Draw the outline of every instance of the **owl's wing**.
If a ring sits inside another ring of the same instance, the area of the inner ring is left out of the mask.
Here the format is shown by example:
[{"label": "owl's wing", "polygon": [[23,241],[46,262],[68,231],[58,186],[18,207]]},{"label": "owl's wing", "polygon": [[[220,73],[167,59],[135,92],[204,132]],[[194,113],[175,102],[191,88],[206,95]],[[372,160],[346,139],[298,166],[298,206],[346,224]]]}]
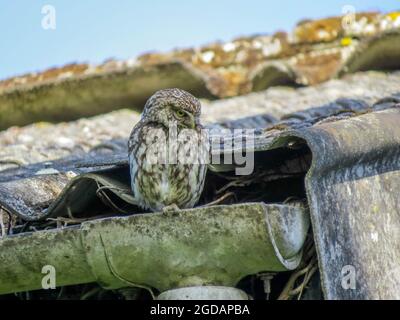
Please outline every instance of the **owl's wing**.
[{"label": "owl's wing", "polygon": [[130,136],[128,144],[128,157],[131,179],[131,189],[135,199],[139,206],[143,207],[145,205],[136,184],[136,177],[140,169],[144,172],[153,172],[155,163],[156,164],[162,163],[167,155],[166,149],[167,147],[167,138],[163,127],[154,123],[145,122],[141,123],[138,123],[133,130]]}]

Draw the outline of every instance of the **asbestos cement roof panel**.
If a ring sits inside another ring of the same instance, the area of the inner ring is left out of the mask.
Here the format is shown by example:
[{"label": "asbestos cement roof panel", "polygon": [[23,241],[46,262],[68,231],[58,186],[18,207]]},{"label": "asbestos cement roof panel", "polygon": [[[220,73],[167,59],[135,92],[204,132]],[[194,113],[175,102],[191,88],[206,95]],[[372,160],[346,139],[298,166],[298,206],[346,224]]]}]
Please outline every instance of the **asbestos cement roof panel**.
[{"label": "asbestos cement roof panel", "polygon": [[301,86],[314,85],[335,78],[362,70],[387,69],[391,70],[400,68],[400,14],[396,12],[386,14],[372,13],[360,13],[355,15],[353,23],[344,28],[343,23],[347,17],[338,17],[309,21],[301,21],[291,33],[278,32],[272,35],[259,35],[239,38],[225,43],[215,43],[198,48],[180,49],[171,52],[146,54],[133,59],[122,61],[109,60],[100,65],[72,64],[37,73],[24,75],[0,81],[0,128],[6,128],[13,125],[23,125],[38,121],[50,121],[55,122],[80,118],[110,111],[120,108],[130,108],[141,110],[144,102],[153,91],[168,87],[179,87],[191,92],[200,97],[211,99],[241,95],[278,85]]}]

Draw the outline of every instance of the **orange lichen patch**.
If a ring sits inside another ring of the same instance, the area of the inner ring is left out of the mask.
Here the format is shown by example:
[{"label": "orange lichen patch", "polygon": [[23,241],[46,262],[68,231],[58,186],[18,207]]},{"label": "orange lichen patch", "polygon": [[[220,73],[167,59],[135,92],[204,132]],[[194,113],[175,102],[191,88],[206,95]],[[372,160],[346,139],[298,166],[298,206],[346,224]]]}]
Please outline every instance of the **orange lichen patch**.
[{"label": "orange lichen patch", "polygon": [[382,31],[379,21],[382,19],[382,15],[378,15],[377,13],[366,13],[362,14],[357,14],[353,22],[351,18],[349,18],[342,33],[346,36],[354,36],[359,38],[372,36]]},{"label": "orange lichen patch", "polygon": [[74,75],[78,75],[83,73],[87,70],[89,66],[86,64],[70,64],[60,68],[53,68],[46,71],[40,74],[43,80],[51,79],[52,78],[63,77],[69,74]]},{"label": "orange lichen patch", "polygon": [[332,74],[336,73],[340,66],[342,61],[342,56],[340,50],[334,51],[329,51],[325,53],[316,54],[314,53],[302,54],[293,59],[293,67],[299,75],[300,79],[298,81],[306,85],[313,85],[327,80],[331,78]]},{"label": "orange lichen patch", "polygon": [[400,18],[400,12],[391,12],[392,13],[388,13],[386,16],[392,20],[394,21]]},{"label": "orange lichen patch", "polygon": [[138,61],[143,64],[148,65],[155,64],[159,63],[164,62],[170,59],[171,58],[166,55],[165,55],[158,53],[147,53],[138,57]]},{"label": "orange lichen patch", "polygon": [[294,42],[299,43],[328,42],[336,39],[341,31],[341,18],[327,18],[322,20],[310,21],[304,22],[297,26],[294,31]]},{"label": "orange lichen patch", "polygon": [[398,28],[400,27],[400,12],[392,12],[383,16],[381,20],[379,22],[379,26],[380,30],[388,30]]},{"label": "orange lichen patch", "polygon": [[56,68],[52,68],[40,73],[33,73],[8,79],[6,80],[0,81],[0,88],[6,88],[12,87],[16,85],[36,83],[44,82],[44,81],[56,79],[67,78],[83,74],[90,66],[86,64],[74,64],[69,64],[62,67]]},{"label": "orange lichen patch", "polygon": [[126,68],[128,68],[133,66],[137,63],[136,59],[120,60],[112,59],[108,59],[110,60],[106,60],[103,64],[93,67],[92,66],[91,72],[96,73],[98,73],[104,71],[113,71],[120,70]]},{"label": "orange lichen patch", "polygon": [[338,17],[332,17],[311,21],[310,20],[304,21],[298,24],[294,31],[294,42],[299,43],[307,43],[330,42],[335,40],[347,33],[347,29],[351,32],[356,33],[358,32],[354,32],[358,30],[362,31],[362,28],[368,28],[369,24],[373,25],[375,23],[375,19],[378,17],[378,13],[359,13],[354,15],[354,17],[350,16]]},{"label": "orange lichen patch", "polygon": [[[311,84],[328,79],[335,75],[328,73],[336,69],[337,64],[344,60],[345,55],[361,43],[392,29],[400,28],[400,12],[393,12],[385,14],[371,12],[353,14],[316,20],[305,20],[299,23],[292,33],[278,32],[271,35],[258,35],[237,38],[227,42],[216,42],[198,48],[178,49],[165,53],[147,53],[135,59],[123,60],[109,60],[98,66],[91,66],[84,64],[72,64],[59,68],[54,68],[38,74],[31,74],[0,81],[0,91],[5,88],[11,88],[27,84],[39,84],[45,81],[73,78],[82,74],[95,74],[118,71],[133,67],[143,67],[179,61],[194,67],[192,71],[198,70],[208,77],[208,86],[211,91],[221,97],[238,95],[251,90],[251,76],[257,68],[267,62],[280,61],[288,62],[299,59],[297,63],[291,63],[297,75],[296,68],[300,68],[299,74],[303,75],[303,79],[298,79],[300,83]],[[324,54],[331,49],[336,49],[335,53]]]},{"label": "orange lichen patch", "polygon": [[247,74],[244,69],[238,68],[232,68],[228,69],[220,69],[219,72],[223,78],[227,80],[227,84],[225,88],[224,92],[221,92],[222,96],[232,96],[248,92],[247,87],[248,83],[247,78]]},{"label": "orange lichen patch", "polygon": [[222,96],[233,96],[250,91],[249,72],[262,62],[271,59],[277,58],[281,56],[289,56],[294,53],[288,42],[286,33],[279,32],[272,36],[258,36],[238,38],[230,42],[224,43],[214,43],[195,49],[190,49],[176,50],[172,52],[164,54],[159,54],[153,53],[142,55],[138,59],[142,64],[146,65],[172,61],[178,59],[189,63],[198,69],[213,77],[218,86],[212,90]]}]

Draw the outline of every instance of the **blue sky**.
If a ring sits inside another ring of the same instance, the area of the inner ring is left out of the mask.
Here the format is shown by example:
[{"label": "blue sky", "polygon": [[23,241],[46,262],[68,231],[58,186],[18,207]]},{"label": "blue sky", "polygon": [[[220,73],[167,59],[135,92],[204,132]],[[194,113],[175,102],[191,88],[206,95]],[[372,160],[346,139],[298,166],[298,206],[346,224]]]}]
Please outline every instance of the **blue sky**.
[{"label": "blue sky", "polygon": [[[315,18],[341,14],[343,5],[353,5],[356,11],[377,10],[385,12],[400,8],[400,0],[349,0],[345,1],[287,0],[272,1],[262,0],[204,0],[200,1],[180,0],[152,0],[140,1],[116,0],[110,1],[98,0],[69,1],[65,0],[0,0],[0,79],[19,74],[41,70],[71,62],[84,62],[99,63],[110,57],[123,59],[135,56],[141,53],[151,51],[165,51],[177,47],[185,47],[203,44],[218,40],[229,40],[237,36],[259,33],[271,33],[278,30],[291,30],[296,22],[304,18]],[[44,30],[41,25],[43,16],[42,7],[47,4],[52,5],[56,10],[56,30]]]}]

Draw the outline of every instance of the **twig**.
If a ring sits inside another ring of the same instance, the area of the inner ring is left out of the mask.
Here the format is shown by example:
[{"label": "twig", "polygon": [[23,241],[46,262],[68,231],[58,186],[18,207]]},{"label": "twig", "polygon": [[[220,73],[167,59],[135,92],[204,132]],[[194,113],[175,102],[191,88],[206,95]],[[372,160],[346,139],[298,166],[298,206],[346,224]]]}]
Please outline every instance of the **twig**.
[{"label": "twig", "polygon": [[225,194],[219,198],[202,206],[199,207],[206,207],[218,204],[225,200],[226,199],[232,196],[236,198],[236,196],[233,192],[229,192]]},{"label": "twig", "polygon": [[51,218],[47,218],[47,220],[57,222],[62,222],[67,224],[70,223],[70,224],[77,223],[81,223],[87,221],[93,220],[94,219],[98,219],[110,216],[105,214],[103,215],[99,215],[91,217],[85,218],[72,218],[63,217]]},{"label": "twig", "polygon": [[100,186],[98,182],[96,182],[98,187],[96,191],[96,194],[105,204],[110,206],[117,211],[121,213],[125,214],[129,213],[127,211],[120,208],[113,202],[103,190],[112,190],[110,189],[124,190],[116,187],[102,186]]},{"label": "twig", "polygon": [[100,287],[95,287],[91,289],[81,296],[80,300],[86,300],[102,290],[102,288]]},{"label": "twig", "polygon": [[1,165],[6,164],[11,164],[15,165],[19,167],[23,166],[24,164],[23,162],[17,159],[2,159],[1,161],[0,159],[0,163]]},{"label": "twig", "polygon": [[151,287],[145,285],[134,283],[118,274],[118,273],[113,266],[113,265],[107,253],[106,247],[103,239],[100,233],[100,241],[101,241],[105,256],[107,265],[108,265],[110,271],[116,278],[132,287],[135,287],[144,289],[148,291],[152,297],[153,301],[156,298]]},{"label": "twig", "polygon": [[[315,249],[312,238],[309,238],[304,247],[303,252],[303,259],[299,267],[293,272],[281,293],[278,298],[278,300],[287,300],[292,298],[293,296],[298,295],[297,299],[300,299],[304,289],[311,279],[313,275],[318,269],[317,259]],[[296,288],[295,286],[296,282],[302,277],[304,277],[300,284]]]}]

